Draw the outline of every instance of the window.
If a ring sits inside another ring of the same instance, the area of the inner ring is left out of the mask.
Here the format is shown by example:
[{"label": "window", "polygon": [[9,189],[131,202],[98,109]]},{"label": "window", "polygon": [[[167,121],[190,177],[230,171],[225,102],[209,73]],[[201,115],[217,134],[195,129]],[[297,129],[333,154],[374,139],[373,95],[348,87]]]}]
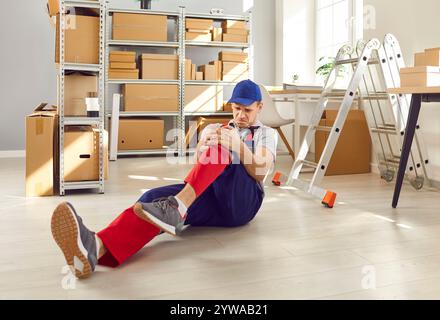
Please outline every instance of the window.
[{"label": "window", "polygon": [[362,20],[362,5],[363,0],[315,0],[315,24],[316,28],[315,41],[315,54],[317,66],[320,57],[335,57],[338,51],[343,45],[348,43],[354,45],[358,39],[362,38]]}]

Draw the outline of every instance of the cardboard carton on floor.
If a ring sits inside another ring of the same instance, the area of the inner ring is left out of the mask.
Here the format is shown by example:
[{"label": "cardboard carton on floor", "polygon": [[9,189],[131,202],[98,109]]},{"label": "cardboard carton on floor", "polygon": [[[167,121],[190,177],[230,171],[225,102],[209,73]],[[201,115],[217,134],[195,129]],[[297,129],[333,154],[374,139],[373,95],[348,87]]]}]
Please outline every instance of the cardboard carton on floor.
[{"label": "cardboard carton on floor", "polygon": [[400,68],[400,77],[401,87],[425,87],[440,86],[440,67],[420,66],[422,67]]},{"label": "cardboard carton on floor", "polygon": [[[99,180],[99,131],[89,126],[65,126],[64,149],[64,178],[66,182],[87,181],[95,181]],[[106,130],[104,133],[104,151],[103,155],[104,165],[104,179],[108,179],[108,135]]]},{"label": "cardboard carton on floor", "polygon": [[[75,15],[67,15],[65,22],[66,27],[65,34],[65,56],[64,58],[66,63],[97,64],[99,63],[99,27],[100,22],[99,17]],[[59,49],[59,45],[60,37],[59,33],[60,23],[60,17],[58,14],[57,18],[55,56],[55,62],[60,64]]]},{"label": "cardboard carton on floor", "polygon": [[34,109],[33,113],[26,117],[26,175],[26,197],[41,196],[51,196],[58,192],[58,170],[59,164],[56,157],[58,148],[58,115],[57,108],[43,103]]},{"label": "cardboard carton on floor", "polygon": [[177,112],[179,107],[178,104],[178,95],[179,93],[177,85],[135,84],[126,84],[123,89],[124,105],[124,110],[130,112],[144,111],[157,112]]},{"label": "cardboard carton on floor", "polygon": [[135,150],[158,149],[162,148],[164,143],[164,120],[156,119],[120,119],[119,124],[118,150]]},{"label": "cardboard carton on floor", "polygon": [[[372,170],[370,165],[371,157],[371,142],[369,130],[363,110],[350,110],[343,128],[341,129],[341,133],[332,157],[326,171],[326,176],[352,174],[368,173]],[[315,135],[315,162],[319,161],[329,135],[329,133],[324,131],[317,131]],[[319,126],[332,126],[337,116],[338,110],[325,110]]]},{"label": "cardboard carton on floor", "polygon": [[156,79],[177,80],[179,67],[178,66],[179,62],[179,58],[177,55],[161,54],[142,54],[142,79]]},{"label": "cardboard carton on floor", "polygon": [[223,105],[223,86],[207,85],[187,85],[185,89],[185,106],[184,108],[185,112],[213,112],[222,111]]},{"label": "cardboard carton on floor", "polygon": [[138,14],[134,13],[113,13],[113,39],[118,40],[152,41],[160,41],[167,42],[167,16],[161,15]]},{"label": "cardboard carton on floor", "polygon": [[85,101],[88,92],[98,92],[98,79],[96,75],[88,75],[80,73],[74,73],[65,76],[65,89],[64,112],[65,116],[87,116],[87,109]]}]

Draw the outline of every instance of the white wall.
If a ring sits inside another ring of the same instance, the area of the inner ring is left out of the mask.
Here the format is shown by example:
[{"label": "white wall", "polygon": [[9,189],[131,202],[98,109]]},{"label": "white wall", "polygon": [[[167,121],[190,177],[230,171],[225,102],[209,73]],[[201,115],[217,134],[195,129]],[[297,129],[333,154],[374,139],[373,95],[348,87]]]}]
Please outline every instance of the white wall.
[{"label": "white wall", "polygon": [[[425,48],[440,47],[440,20],[438,17],[440,10],[440,1],[436,0],[425,0],[421,1],[411,0],[390,1],[378,0],[364,0],[366,12],[375,13],[375,19],[369,19],[370,23],[375,21],[376,25],[364,30],[365,39],[376,37],[382,40],[385,33],[391,33],[395,35],[399,41],[402,49],[404,58],[408,66],[412,66],[414,62],[413,56],[415,52],[423,51]],[[433,173],[433,177],[437,180],[440,180],[440,104],[436,103],[429,103],[422,106],[419,122],[423,131],[423,138],[426,143]]]},{"label": "white wall", "polygon": [[[2,1],[0,5],[0,42],[2,46],[0,53],[0,92],[2,112],[0,119],[0,150],[24,150],[24,117],[32,111],[33,107],[42,102],[56,104],[56,76],[54,62],[54,31],[50,26],[45,9],[46,0],[15,0],[13,1]],[[152,5],[152,10],[177,10],[179,5],[185,6],[188,12],[199,12],[208,13],[211,8],[224,8],[226,14],[242,14],[249,9],[253,12],[253,33],[255,70],[254,75],[256,81],[268,85],[274,85],[275,79],[275,6],[273,1],[259,0],[224,0],[220,1],[210,0],[155,0]],[[139,8],[139,3],[134,0],[110,0],[111,7],[126,7]]]}]

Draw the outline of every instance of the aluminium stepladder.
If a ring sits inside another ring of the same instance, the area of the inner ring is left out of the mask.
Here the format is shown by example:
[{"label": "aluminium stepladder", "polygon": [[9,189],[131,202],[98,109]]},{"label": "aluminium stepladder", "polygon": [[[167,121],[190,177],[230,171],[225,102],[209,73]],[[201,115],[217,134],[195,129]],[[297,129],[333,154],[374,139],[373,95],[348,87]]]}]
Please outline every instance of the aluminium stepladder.
[{"label": "aluminium stepladder", "polygon": [[[393,35],[387,34],[384,39],[384,45],[373,49],[368,63],[362,75],[358,92],[359,99],[367,120],[377,157],[379,170],[383,179],[389,182],[393,180],[395,172],[399,164],[401,147],[408,114],[411,96],[388,94],[386,89],[400,86],[399,69],[405,66],[399,44]],[[421,189],[425,180],[430,187],[433,183],[429,178],[429,163],[420,132],[420,126],[417,126],[415,141],[411,150],[410,159],[407,168],[407,177],[414,188]],[[355,67],[365,55],[365,49],[366,45],[364,41],[359,41],[355,50],[345,46],[345,54],[350,58],[345,61],[338,60],[337,64],[347,62],[352,63],[352,70],[355,76],[357,68]],[[336,194],[332,192],[323,190],[311,185],[306,191],[320,197],[325,194],[322,203],[332,208]],[[312,182],[319,183],[323,176],[317,176],[316,171]],[[289,180],[296,178],[291,175],[297,173],[292,170]],[[293,180],[293,186],[299,182]],[[330,159],[333,152],[331,148]],[[273,177],[276,181],[279,177]],[[311,163],[305,161],[306,165]],[[301,188],[304,190],[304,183]]]},{"label": "aluminium stepladder", "polygon": [[[377,39],[372,39],[365,46],[359,58],[352,59],[353,48],[347,44],[338,51],[333,68],[326,80],[323,91],[314,111],[310,121],[310,125],[307,130],[298,154],[287,180],[287,185],[292,186],[320,199],[325,206],[332,208],[336,198],[336,193],[330,190],[325,190],[318,185],[324,177],[328,165],[338,140],[349,111],[357,95],[358,89],[365,73],[367,72],[368,64],[373,63],[372,58],[373,51],[379,49],[382,43]],[[330,132],[318,164],[306,159],[311,144],[314,138],[315,134],[317,130]],[[336,118],[332,127],[319,126],[320,121],[329,101],[342,98],[342,100]],[[315,169],[312,179],[309,181],[300,180],[299,176],[304,165]],[[348,71],[346,67],[353,64],[354,63],[352,76],[348,84],[344,82],[344,74]],[[272,182],[277,185],[276,180],[277,172]]]}]

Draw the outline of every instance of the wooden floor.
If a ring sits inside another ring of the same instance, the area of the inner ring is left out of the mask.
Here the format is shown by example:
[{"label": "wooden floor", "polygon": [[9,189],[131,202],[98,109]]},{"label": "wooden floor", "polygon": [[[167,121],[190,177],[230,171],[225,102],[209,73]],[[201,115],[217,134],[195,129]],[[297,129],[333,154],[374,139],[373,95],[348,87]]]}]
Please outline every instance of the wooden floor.
[{"label": "wooden floor", "polygon": [[[162,158],[149,158],[122,159],[110,164],[111,179],[106,185],[106,193],[102,195],[81,192],[64,197],[24,198],[24,159],[0,159],[0,299],[208,299],[440,299],[440,194],[432,191],[416,191],[408,185],[404,186],[398,209],[390,208],[393,185],[385,183],[375,174],[329,177],[324,180],[325,186],[338,192],[338,204],[332,209],[323,208],[317,200],[310,198],[298,191],[277,188],[267,184],[267,197],[257,218],[245,227],[230,229],[204,228],[188,228],[182,238],[160,235],[117,270],[99,267],[92,277],[83,281],[72,281],[68,274],[63,274],[64,260],[50,234],[50,219],[52,211],[59,202],[66,200],[73,203],[89,228],[99,230],[104,227],[121,211],[134,203],[144,190],[181,181],[190,165],[170,165]],[[281,156],[277,167],[290,168],[289,157]]]}]

